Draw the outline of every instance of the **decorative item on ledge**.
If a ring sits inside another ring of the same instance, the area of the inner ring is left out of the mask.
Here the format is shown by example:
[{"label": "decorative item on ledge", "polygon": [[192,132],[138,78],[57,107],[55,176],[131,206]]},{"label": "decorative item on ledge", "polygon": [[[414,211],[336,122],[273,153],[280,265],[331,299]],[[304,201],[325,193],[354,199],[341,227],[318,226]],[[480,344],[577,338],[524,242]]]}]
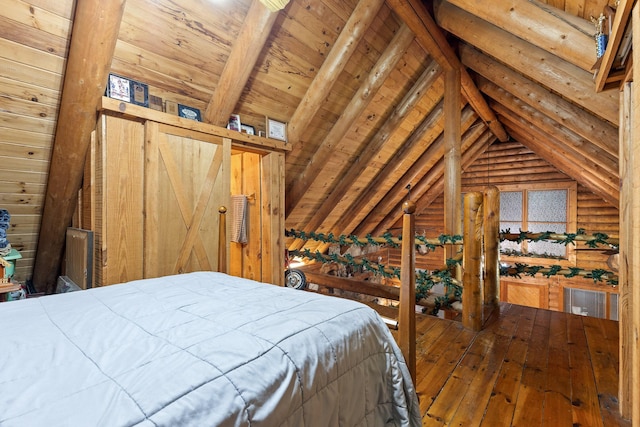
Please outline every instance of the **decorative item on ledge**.
[{"label": "decorative item on ledge", "polygon": [[166,100],[165,103],[165,112],[169,114],[175,115],[179,115],[178,109],[178,105],[175,101]]},{"label": "decorative item on ledge", "polygon": [[240,116],[237,114],[232,114],[229,119],[227,127],[227,129],[236,131],[240,132],[241,130],[241,123]]},{"label": "decorative item on ledge", "polygon": [[106,93],[108,97],[146,107],[149,107],[149,100],[148,87],[146,84],[133,80],[111,73],[109,75]]},{"label": "decorative item on ledge", "polygon": [[186,118],[194,120],[201,122],[202,121],[201,117],[201,113],[199,109],[187,106],[180,104],[178,104],[178,112],[180,117]]},{"label": "decorative item on ledge", "polygon": [[241,131],[242,133],[246,133],[248,135],[255,135],[255,128],[252,126],[245,124],[241,124]]},{"label": "decorative item on ledge", "polygon": [[275,139],[287,142],[287,123],[278,121],[277,120],[266,117],[266,136],[269,138]]},{"label": "decorative item on ledge", "polygon": [[163,102],[162,98],[157,96],[151,95],[149,95],[149,108],[159,111],[164,111],[163,106]]}]

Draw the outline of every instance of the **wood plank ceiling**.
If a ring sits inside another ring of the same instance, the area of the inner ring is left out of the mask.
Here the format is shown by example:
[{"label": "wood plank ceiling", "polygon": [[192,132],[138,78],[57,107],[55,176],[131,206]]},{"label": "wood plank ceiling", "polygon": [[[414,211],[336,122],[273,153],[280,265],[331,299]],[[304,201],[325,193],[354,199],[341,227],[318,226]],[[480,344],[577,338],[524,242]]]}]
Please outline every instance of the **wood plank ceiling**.
[{"label": "wood plank ceiling", "polygon": [[[444,189],[444,70],[461,69],[462,165],[471,163],[496,140],[516,140],[611,204],[618,206],[618,89],[596,92],[591,68],[596,61],[591,16],[600,16],[608,0],[496,0],[489,9],[472,0],[437,1],[426,5],[416,0],[291,0],[284,10],[272,13],[256,0],[126,0],[110,71],[147,83],[152,94],[202,109],[206,121],[223,125],[230,113],[238,113],[244,123],[264,132],[265,116],[289,123],[291,151],[286,158],[286,228],[342,234],[381,234],[398,221],[408,185],[421,213]],[[25,257],[18,270],[21,279],[30,278],[38,236],[75,5],[72,0],[0,0],[0,151],[0,205],[13,213],[10,241]],[[62,200],[54,200],[43,221],[49,231],[57,220],[50,220]],[[52,237],[40,236],[41,247]]]}]

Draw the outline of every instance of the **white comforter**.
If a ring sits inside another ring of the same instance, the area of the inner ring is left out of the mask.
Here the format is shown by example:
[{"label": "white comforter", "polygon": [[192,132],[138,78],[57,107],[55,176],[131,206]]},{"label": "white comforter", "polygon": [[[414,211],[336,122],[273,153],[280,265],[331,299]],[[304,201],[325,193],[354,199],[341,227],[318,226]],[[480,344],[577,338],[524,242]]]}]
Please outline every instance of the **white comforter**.
[{"label": "white comforter", "polygon": [[420,425],[419,405],[405,363],[386,325],[372,309],[355,302],[250,281],[218,273],[200,272],[0,304],[0,426],[292,426],[353,426]]}]

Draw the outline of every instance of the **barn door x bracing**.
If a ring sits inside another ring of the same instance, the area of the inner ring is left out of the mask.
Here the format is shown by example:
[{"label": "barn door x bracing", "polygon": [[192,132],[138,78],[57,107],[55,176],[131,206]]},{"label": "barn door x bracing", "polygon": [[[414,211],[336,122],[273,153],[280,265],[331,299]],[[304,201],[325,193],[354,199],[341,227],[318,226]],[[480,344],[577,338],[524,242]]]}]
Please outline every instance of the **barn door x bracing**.
[{"label": "barn door x bracing", "polygon": [[202,270],[217,270],[218,234],[218,208],[229,204],[229,173],[231,140],[151,122],[147,122],[145,149],[146,156],[145,175],[145,229],[144,278]]}]

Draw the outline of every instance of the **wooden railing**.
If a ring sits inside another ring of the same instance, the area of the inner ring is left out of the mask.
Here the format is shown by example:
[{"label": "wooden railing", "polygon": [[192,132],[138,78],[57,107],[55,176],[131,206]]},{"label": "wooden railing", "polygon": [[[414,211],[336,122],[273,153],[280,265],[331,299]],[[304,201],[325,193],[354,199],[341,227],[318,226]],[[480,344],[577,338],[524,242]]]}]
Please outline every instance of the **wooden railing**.
[{"label": "wooden railing", "polygon": [[[499,193],[497,187],[490,187],[484,193],[476,192],[466,194],[464,198],[463,267],[462,322],[464,327],[477,331],[482,329],[486,306],[494,309],[498,307],[499,266]],[[416,365],[415,296],[415,246],[411,238],[402,240],[400,302],[400,310],[398,322],[399,338],[398,342],[413,379],[415,380]],[[415,236],[415,224],[413,215],[416,205],[412,202],[406,202],[403,206],[403,236]],[[483,278],[483,266],[485,274]]]}]

